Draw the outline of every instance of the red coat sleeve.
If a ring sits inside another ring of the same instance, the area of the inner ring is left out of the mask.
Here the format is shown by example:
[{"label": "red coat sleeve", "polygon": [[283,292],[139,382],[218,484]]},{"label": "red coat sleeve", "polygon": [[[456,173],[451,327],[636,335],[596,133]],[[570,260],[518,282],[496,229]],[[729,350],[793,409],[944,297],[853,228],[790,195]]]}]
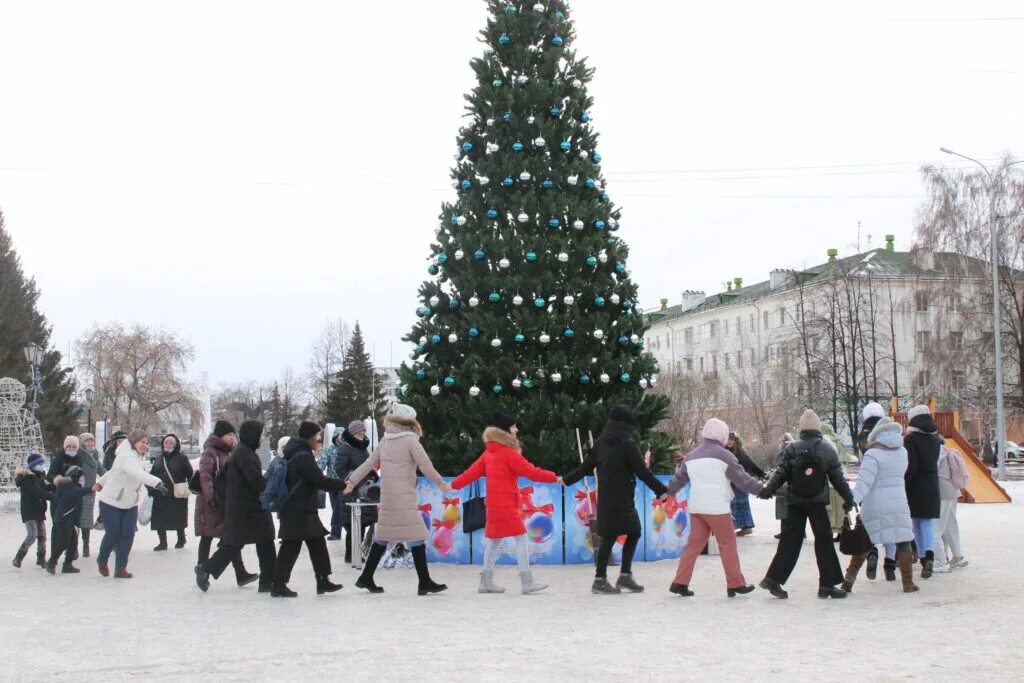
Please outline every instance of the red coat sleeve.
[{"label": "red coat sleeve", "polygon": [[513,471],[519,476],[541,483],[556,483],[557,479],[557,475],[553,472],[538,467],[529,462],[522,454],[512,450],[508,458],[508,461]]},{"label": "red coat sleeve", "polygon": [[485,455],[481,455],[473,464],[451,482],[451,486],[455,489],[461,489],[476,481],[486,474],[484,462]]}]

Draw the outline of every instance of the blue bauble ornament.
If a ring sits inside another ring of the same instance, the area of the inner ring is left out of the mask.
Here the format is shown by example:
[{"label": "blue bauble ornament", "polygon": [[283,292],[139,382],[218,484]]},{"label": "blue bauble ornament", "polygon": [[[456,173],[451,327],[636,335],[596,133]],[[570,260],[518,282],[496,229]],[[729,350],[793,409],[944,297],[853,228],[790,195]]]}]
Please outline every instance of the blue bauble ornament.
[{"label": "blue bauble ornament", "polygon": [[624,310],[628,310],[632,308],[633,304],[630,300],[626,300],[622,302],[622,307]]},{"label": "blue bauble ornament", "polygon": [[595,224],[595,229],[600,230],[604,230],[605,226],[605,222],[602,220],[596,220],[594,226]]},{"label": "blue bauble ornament", "polygon": [[601,193],[599,196],[599,201],[606,203],[610,200],[609,195],[605,193]]},{"label": "blue bauble ornament", "polygon": [[497,79],[493,80],[492,85],[495,88],[499,88],[503,86],[503,81],[500,79]]},{"label": "blue bauble ornament", "polygon": [[462,148],[463,152],[468,153],[473,149],[474,145],[470,142],[467,141],[462,144]]},{"label": "blue bauble ornament", "polygon": [[564,13],[560,11],[556,11],[554,14],[554,18],[558,21],[562,21],[564,18]]},{"label": "blue bauble ornament", "polygon": [[432,335],[431,340],[432,344],[436,345],[440,344],[441,340],[442,339],[440,335],[434,334],[436,335]]},{"label": "blue bauble ornament", "polygon": [[525,254],[527,262],[536,262],[538,257],[535,251],[530,251]]},{"label": "blue bauble ornament", "polygon": [[512,113],[510,112],[505,112],[503,115],[503,120],[506,122],[510,122],[512,119]]},{"label": "blue bauble ornament", "polygon": [[446,253],[442,253],[437,256],[438,263],[442,264],[446,263],[448,259],[448,257]]},{"label": "blue bauble ornament", "polygon": [[448,306],[450,310],[454,310],[458,309],[460,305],[460,300],[453,298],[449,300]]},{"label": "blue bauble ornament", "polygon": [[428,273],[431,275],[436,275],[439,273],[439,269],[437,265],[431,263],[428,267]]},{"label": "blue bauble ornament", "polygon": [[627,346],[629,343],[629,339],[626,335],[621,335],[618,339],[618,343],[623,346]]},{"label": "blue bauble ornament", "polygon": [[535,386],[533,380],[530,378],[525,378],[522,383],[524,388],[528,389],[532,389]]},{"label": "blue bauble ornament", "polygon": [[620,374],[619,378],[622,383],[629,383],[631,379],[630,374],[626,372],[624,372]]},{"label": "blue bauble ornament", "polygon": [[571,143],[567,140],[560,142],[560,149],[565,152],[567,152],[571,150]]},{"label": "blue bauble ornament", "polygon": [[512,144],[512,148],[514,152],[521,152],[524,148],[524,144],[520,142],[516,142]]},{"label": "blue bauble ornament", "polygon": [[425,350],[425,346],[422,344],[417,344],[415,348],[415,352],[418,354],[423,354]]},{"label": "blue bauble ornament", "polygon": [[593,161],[596,163],[600,163],[602,159],[602,157],[599,153],[595,152],[592,156]]},{"label": "blue bauble ornament", "polygon": [[556,35],[554,35],[551,41],[554,46],[558,47],[562,46],[564,41],[563,40],[560,36]]},{"label": "blue bauble ornament", "polygon": [[488,297],[490,302],[495,303],[499,302],[501,299],[500,293],[496,292],[491,292]]},{"label": "blue bauble ornament", "polygon": [[419,317],[426,317],[428,314],[429,308],[421,306],[416,308],[416,315]]},{"label": "blue bauble ornament", "polygon": [[525,342],[525,336],[521,333],[517,333],[514,338],[515,342],[517,343],[521,343]]},{"label": "blue bauble ornament", "polygon": [[594,179],[590,178],[587,178],[585,182],[585,186],[592,189],[596,187],[596,183]]},{"label": "blue bauble ornament", "polygon": [[503,386],[500,384],[495,384],[492,388],[493,393],[496,394],[501,394],[504,390]]},{"label": "blue bauble ornament", "polygon": [[588,256],[586,260],[587,265],[595,268],[598,262],[597,258],[593,256]]},{"label": "blue bauble ornament", "polygon": [[535,307],[540,308],[544,308],[547,303],[545,299],[541,297],[537,297],[534,301]]},{"label": "blue bauble ornament", "polygon": [[579,379],[580,383],[586,385],[590,383],[591,379],[589,375],[585,373],[581,375]]},{"label": "blue bauble ornament", "polygon": [[513,186],[514,182],[514,181],[511,177],[507,177],[503,179],[502,184],[505,187],[509,187]]},{"label": "blue bauble ornament", "polygon": [[625,265],[621,263],[617,263],[619,264],[616,264],[614,269],[617,274],[624,274],[625,270]]},{"label": "blue bauble ornament", "polygon": [[505,10],[506,14],[516,14],[517,10],[516,6],[511,4],[507,4],[509,5],[506,5]]},{"label": "blue bauble ornament", "polygon": [[492,208],[488,210],[487,215],[489,219],[494,219],[498,217],[498,212],[497,210]]},{"label": "blue bauble ornament", "polygon": [[554,229],[558,228],[560,223],[558,219],[556,218],[551,218],[548,223],[549,228]]},{"label": "blue bauble ornament", "polygon": [[466,179],[462,181],[461,186],[463,190],[467,190],[471,188],[472,187],[472,183],[473,182],[468,179]]},{"label": "blue bauble ornament", "polygon": [[469,335],[471,338],[475,338],[479,337],[480,331],[479,333],[479,329],[475,327],[471,327],[469,330]]},{"label": "blue bauble ornament", "polygon": [[560,79],[556,78],[551,81],[552,86],[559,87],[562,83]]},{"label": "blue bauble ornament", "polygon": [[591,118],[589,113],[585,112],[580,116],[580,120],[585,123],[590,121]]},{"label": "blue bauble ornament", "polygon": [[444,386],[449,388],[454,387],[456,383],[456,379],[452,376],[447,376],[443,382]]},{"label": "blue bauble ornament", "polygon": [[596,306],[600,308],[605,306],[606,302],[605,298],[602,296],[597,296],[594,301],[595,306]]},{"label": "blue bauble ornament", "polygon": [[570,339],[574,337],[575,333],[573,329],[571,328],[566,328],[563,332],[563,336],[568,339]]},{"label": "blue bauble ornament", "polygon": [[425,370],[421,368],[416,371],[416,377],[421,380],[425,379],[427,375]]},{"label": "blue bauble ornament", "polygon": [[511,38],[506,34],[502,34],[498,40],[499,45],[503,46],[507,45],[511,42]]},{"label": "blue bauble ornament", "polygon": [[561,109],[554,105],[549,111],[550,116],[554,118],[560,117],[562,112]]},{"label": "blue bauble ornament", "polygon": [[550,179],[545,179],[542,184],[543,189],[547,189],[548,190],[553,189],[554,185],[553,181]]},{"label": "blue bauble ornament", "polygon": [[451,224],[451,225],[456,226],[458,225],[458,216],[452,216],[450,220]]},{"label": "blue bauble ornament", "polygon": [[485,258],[486,254],[483,249],[479,249],[474,252],[474,257],[476,261],[481,261]]}]

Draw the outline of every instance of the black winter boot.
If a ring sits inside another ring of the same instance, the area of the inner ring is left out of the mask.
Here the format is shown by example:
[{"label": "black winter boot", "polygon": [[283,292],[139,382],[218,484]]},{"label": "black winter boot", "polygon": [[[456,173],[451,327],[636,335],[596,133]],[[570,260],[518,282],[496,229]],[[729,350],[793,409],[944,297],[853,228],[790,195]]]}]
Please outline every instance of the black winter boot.
[{"label": "black winter boot", "polygon": [[12,562],[13,566],[17,568],[20,568],[24,559],[28,552],[28,548],[21,546],[17,552],[15,557]]},{"label": "black winter boot", "polygon": [[194,570],[195,572],[197,587],[204,593],[208,591],[210,584],[210,575],[205,567],[205,563],[201,563],[196,565]]},{"label": "black winter boot", "polygon": [[879,555],[877,546],[872,546],[868,553],[866,569],[866,575],[869,580],[875,580],[877,575],[877,568]]},{"label": "black winter boot", "polygon": [[81,529],[82,545],[82,557],[86,558],[90,558],[90,529]]},{"label": "black winter boot", "polygon": [[444,592],[447,588],[446,584],[439,584],[433,581],[430,576],[426,556],[426,549],[424,545],[418,545],[412,548],[412,552],[414,563],[419,580],[418,591],[418,595],[423,596],[430,594]]},{"label": "black winter boot", "polygon": [[896,559],[885,558],[883,565],[883,570],[886,581],[896,581]]},{"label": "black winter boot", "polygon": [[768,591],[775,597],[781,599],[788,599],[788,592],[784,590],[781,584],[774,580],[767,577],[760,582],[759,587]]},{"label": "black winter boot", "polygon": [[271,592],[271,597],[276,598],[294,598],[298,596],[297,592],[292,591],[284,584],[275,583],[272,587]]},{"label": "black winter boot", "polygon": [[683,597],[691,597],[696,594],[688,588],[688,585],[676,583],[672,583],[670,587],[670,592]]},{"label": "black winter boot", "polygon": [[818,598],[826,599],[830,598],[837,599],[843,599],[849,596],[847,592],[833,586],[819,586],[818,592],[817,594]]},{"label": "black winter boot", "polygon": [[37,552],[37,558],[36,565],[41,568],[46,568],[46,554],[45,550],[41,550]]},{"label": "black winter boot", "polygon": [[384,589],[375,584],[374,579],[374,574],[386,550],[386,546],[377,543],[373,543],[362,572],[355,584],[357,588],[368,590],[370,593],[375,594],[383,593]]},{"label": "black winter boot", "polygon": [[593,581],[591,592],[594,594],[604,595],[621,594],[622,590],[618,587],[611,584],[606,577],[598,577]]},{"label": "black winter boot", "polygon": [[328,575],[318,575],[316,578],[316,587],[317,595],[322,595],[328,593],[333,593],[339,591],[344,587],[340,584],[336,584],[331,582]]},{"label": "black winter boot", "polygon": [[62,569],[62,573],[67,574],[73,574],[80,573],[79,569],[73,566],[72,561],[68,560],[63,563]]},{"label": "black winter boot", "polygon": [[928,550],[924,558],[921,559],[922,568],[921,575],[921,579],[927,579],[931,577],[933,573],[934,557],[934,553],[932,550]]},{"label": "black winter boot", "polygon": [[45,568],[48,573],[52,575],[56,575],[56,566],[55,562],[46,562]]}]

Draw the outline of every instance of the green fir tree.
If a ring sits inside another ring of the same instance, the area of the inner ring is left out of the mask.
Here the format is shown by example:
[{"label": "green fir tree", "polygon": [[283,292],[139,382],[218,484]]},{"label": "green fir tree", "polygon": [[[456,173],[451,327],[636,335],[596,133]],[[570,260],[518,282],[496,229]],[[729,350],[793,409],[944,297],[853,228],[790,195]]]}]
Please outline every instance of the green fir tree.
[{"label": "green fir tree", "polygon": [[557,0],[530,2],[489,1],[490,16],[483,32],[484,56],[470,62],[479,82],[467,97],[468,123],[458,132],[457,162],[451,174],[459,198],[443,207],[428,269],[432,277],[420,287],[419,319],[406,339],[416,345],[413,365],[401,368],[401,396],[418,410],[428,451],[442,470],[453,474],[469,464],[482,448],[481,433],[496,409],[517,415],[526,456],[560,472],[578,462],[576,432],[579,427],[585,448],[589,431],[597,435],[611,406],[622,402],[636,410],[639,435],[664,469],[671,449],[670,438],[651,429],[667,412],[668,398],[647,391],[656,380],[656,362],[642,347],[646,324],[637,306],[637,289],[627,268],[628,245],[618,236],[620,211],[607,195],[586,86],[594,73],[572,48],[574,31],[567,3]]},{"label": "green fir tree", "polygon": [[37,418],[41,425],[44,443],[50,449],[59,447],[66,435],[75,433],[76,421],[79,411],[74,401],[75,385],[71,369],[62,367],[62,354],[50,347],[51,327],[37,306],[40,293],[33,277],[26,279],[10,236],[5,228],[3,215],[0,211],[0,322],[0,377],[11,377],[27,385],[28,395],[31,402],[32,388],[29,377],[29,368],[24,356],[23,348],[26,342],[33,342],[46,350],[39,370],[42,378]]},{"label": "green fir tree", "polygon": [[336,375],[324,404],[324,419],[341,427],[346,427],[351,421],[371,416],[379,424],[386,409],[386,399],[385,376],[375,370],[371,356],[367,351],[361,327],[357,322],[343,357],[342,368]]}]

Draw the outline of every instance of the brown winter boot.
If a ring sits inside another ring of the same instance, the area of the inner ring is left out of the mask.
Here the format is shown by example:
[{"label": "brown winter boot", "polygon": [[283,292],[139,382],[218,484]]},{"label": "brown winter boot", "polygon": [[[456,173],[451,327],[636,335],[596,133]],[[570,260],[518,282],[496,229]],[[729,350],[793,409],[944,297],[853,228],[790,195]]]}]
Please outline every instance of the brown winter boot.
[{"label": "brown winter boot", "polygon": [[859,573],[860,569],[867,559],[867,553],[851,556],[850,563],[846,571],[844,579],[841,585],[842,590],[846,591],[847,593],[852,592],[852,588]]},{"label": "brown winter boot", "polygon": [[902,551],[897,553],[896,561],[899,568],[902,581],[903,592],[910,593],[919,591],[919,588],[913,582],[914,559],[912,552]]}]

